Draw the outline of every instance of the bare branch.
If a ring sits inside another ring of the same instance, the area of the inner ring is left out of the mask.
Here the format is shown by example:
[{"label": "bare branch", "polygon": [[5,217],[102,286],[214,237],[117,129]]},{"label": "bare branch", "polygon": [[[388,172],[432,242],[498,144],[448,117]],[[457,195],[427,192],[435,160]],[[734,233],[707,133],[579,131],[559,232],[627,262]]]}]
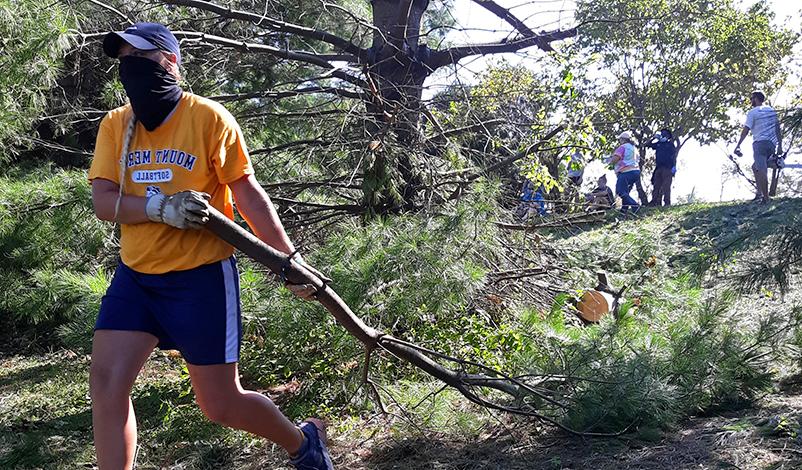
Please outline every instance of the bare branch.
[{"label": "bare branch", "polygon": [[78,148],[68,147],[68,146],[59,144],[55,142],[49,141],[35,137],[22,136],[22,139],[27,140],[36,145],[42,147],[77,155],[88,156],[92,156],[94,153]]},{"label": "bare branch", "polygon": [[434,52],[425,64],[433,70],[446,65],[455,64],[463,58],[475,55],[481,55],[516,52],[527,47],[536,46],[546,51],[552,50],[550,43],[556,41],[576,36],[577,34],[577,27],[565,30],[557,30],[549,32],[543,32],[534,36],[523,37],[510,41],[503,41],[496,43],[479,44],[458,46]]},{"label": "bare branch", "polygon": [[310,188],[323,186],[325,187],[349,189],[360,189],[361,185],[352,183],[335,181],[338,179],[345,180],[349,179],[346,177],[322,181],[305,180],[291,181],[282,181],[262,184],[263,188],[268,189],[276,189],[291,188],[295,190],[301,190]]},{"label": "bare branch", "polygon": [[233,10],[227,7],[203,0],[162,0],[163,3],[192,7],[215,13],[222,17],[241,20],[250,22],[256,26],[275,31],[290,33],[307,38],[321,41],[332,45],[341,50],[350,54],[349,61],[355,62],[366,59],[367,51],[345,39],[328,32],[282,21],[277,19],[240,10]]},{"label": "bare branch", "polygon": [[88,0],[94,4],[110,11],[121,17],[124,20],[130,25],[135,24],[128,16],[116,9],[112,6],[101,2],[97,0]]},{"label": "bare branch", "polygon": [[250,152],[251,156],[262,154],[267,154],[300,146],[323,146],[328,145],[332,142],[316,139],[303,139],[305,140],[300,140],[289,142],[272,147],[257,149]]},{"label": "bare branch", "polygon": [[585,223],[593,223],[598,222],[604,219],[604,211],[595,211],[584,214],[580,214],[576,216],[553,220],[537,224],[513,224],[498,222],[494,225],[506,230],[525,231],[532,231],[540,229],[568,227]]},{"label": "bare branch", "polygon": [[275,99],[279,99],[309,94],[331,94],[347,98],[358,99],[365,99],[365,95],[359,92],[337,87],[323,87],[315,86],[283,91],[261,91],[246,93],[218,95],[208,97],[219,102],[228,102],[246,100],[257,98]]},{"label": "bare branch", "polygon": [[528,277],[536,276],[549,273],[549,270],[544,268],[524,268],[520,269],[501,271],[490,273],[487,275],[493,279],[489,283],[493,284],[508,280],[515,280]]},{"label": "bare branch", "polygon": [[396,23],[393,34],[391,35],[395,46],[400,49],[407,36],[408,23],[410,14],[414,0],[401,0],[398,7]]},{"label": "bare branch", "polygon": [[483,130],[487,131],[489,127],[493,127],[506,122],[506,119],[493,119],[487,121],[463,127],[446,130],[436,135],[432,136],[429,140],[436,140],[467,132],[470,133]]},{"label": "bare branch", "polygon": [[349,110],[334,108],[335,109],[314,110],[308,109],[297,112],[256,112],[247,114],[239,115],[238,118],[243,119],[252,119],[271,116],[272,117],[295,118],[304,118],[304,119],[329,115],[344,114],[349,114]]},{"label": "bare branch", "polygon": [[529,28],[524,22],[515,16],[507,9],[502,7],[492,0],[473,0],[473,2],[481,6],[494,14],[512,26],[525,37],[531,37],[537,34]]},{"label": "bare branch", "polygon": [[320,209],[342,211],[357,214],[364,212],[364,210],[361,206],[348,204],[341,204],[335,205],[310,202],[278,197],[271,197],[272,200],[279,203],[299,205],[313,207]]}]

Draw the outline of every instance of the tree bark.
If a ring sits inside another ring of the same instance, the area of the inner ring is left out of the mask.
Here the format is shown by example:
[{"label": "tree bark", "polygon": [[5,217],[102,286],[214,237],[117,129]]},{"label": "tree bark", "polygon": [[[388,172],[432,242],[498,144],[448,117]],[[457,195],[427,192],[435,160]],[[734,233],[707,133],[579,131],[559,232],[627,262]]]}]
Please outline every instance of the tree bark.
[{"label": "tree bark", "polygon": [[[373,99],[367,103],[367,110],[372,119],[372,124],[368,129],[370,141],[383,139],[387,130],[391,129],[402,149],[415,149],[420,143],[419,126],[421,111],[422,84],[431,71],[424,64],[429,47],[419,42],[421,22],[430,0],[372,0],[374,34],[366,69],[370,83],[374,85]],[[372,213],[414,209],[414,199],[421,188],[421,180],[408,152],[399,152],[395,155],[380,155],[391,150],[386,145],[376,148],[371,167],[365,169],[365,175],[374,175],[378,180],[365,179],[365,201],[383,201],[383,205],[370,207]],[[398,203],[387,203],[396,199],[392,188],[375,184],[388,176],[399,176],[397,193],[400,197]],[[395,168],[382,168],[377,165],[393,165]]]}]

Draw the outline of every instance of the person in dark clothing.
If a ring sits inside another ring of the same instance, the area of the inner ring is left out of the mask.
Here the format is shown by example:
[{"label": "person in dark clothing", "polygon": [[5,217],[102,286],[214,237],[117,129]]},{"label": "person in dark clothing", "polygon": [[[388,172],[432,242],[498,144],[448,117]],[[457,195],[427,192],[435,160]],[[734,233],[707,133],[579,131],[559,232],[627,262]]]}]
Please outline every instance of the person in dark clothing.
[{"label": "person in dark clothing", "polygon": [[674,142],[671,130],[667,129],[663,129],[646,145],[650,148],[654,149],[656,154],[656,166],[651,179],[653,186],[653,195],[649,206],[671,205],[670,199],[672,182],[676,169],[676,164],[677,148]]},{"label": "person in dark clothing", "polygon": [[545,217],[547,213],[545,206],[544,191],[542,184],[537,188],[532,180],[526,179],[524,182],[519,196],[520,200],[519,206],[516,210],[516,216],[522,220],[527,220],[533,217],[535,213]]},{"label": "person in dark clothing", "polygon": [[587,211],[606,210],[614,207],[615,201],[615,196],[611,188],[607,184],[607,179],[606,175],[602,175],[598,180],[597,187],[591,192],[586,195],[588,203]]}]

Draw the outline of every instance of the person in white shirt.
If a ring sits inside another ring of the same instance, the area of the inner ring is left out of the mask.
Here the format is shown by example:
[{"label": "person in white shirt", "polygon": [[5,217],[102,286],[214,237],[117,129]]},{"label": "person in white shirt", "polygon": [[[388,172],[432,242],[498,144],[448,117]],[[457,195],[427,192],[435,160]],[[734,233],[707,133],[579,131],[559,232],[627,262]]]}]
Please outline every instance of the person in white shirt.
[{"label": "person in white shirt", "polygon": [[753,140],[753,148],[754,162],[752,167],[757,185],[757,192],[755,200],[765,203],[769,202],[768,177],[768,159],[776,154],[782,155],[782,138],[777,112],[770,106],[765,104],[765,95],[759,91],[753,91],[750,96],[751,109],[747,112],[746,117],[739,140],[734,152],[737,155],[741,155],[740,145],[751,131]]}]

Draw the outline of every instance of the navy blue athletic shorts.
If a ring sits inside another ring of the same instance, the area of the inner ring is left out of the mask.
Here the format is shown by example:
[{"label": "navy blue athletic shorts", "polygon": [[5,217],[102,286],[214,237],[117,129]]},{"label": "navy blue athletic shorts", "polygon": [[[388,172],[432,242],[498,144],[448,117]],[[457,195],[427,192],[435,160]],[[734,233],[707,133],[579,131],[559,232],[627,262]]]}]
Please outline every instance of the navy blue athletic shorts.
[{"label": "navy blue athletic shorts", "polygon": [[120,262],[109,287],[102,301],[95,327],[96,330],[121,330],[146,332],[158,337],[158,348],[179,350],[189,364],[206,365],[238,362],[242,332],[238,272],[234,256],[223,260],[188,270],[157,274],[145,274],[137,272]]}]

